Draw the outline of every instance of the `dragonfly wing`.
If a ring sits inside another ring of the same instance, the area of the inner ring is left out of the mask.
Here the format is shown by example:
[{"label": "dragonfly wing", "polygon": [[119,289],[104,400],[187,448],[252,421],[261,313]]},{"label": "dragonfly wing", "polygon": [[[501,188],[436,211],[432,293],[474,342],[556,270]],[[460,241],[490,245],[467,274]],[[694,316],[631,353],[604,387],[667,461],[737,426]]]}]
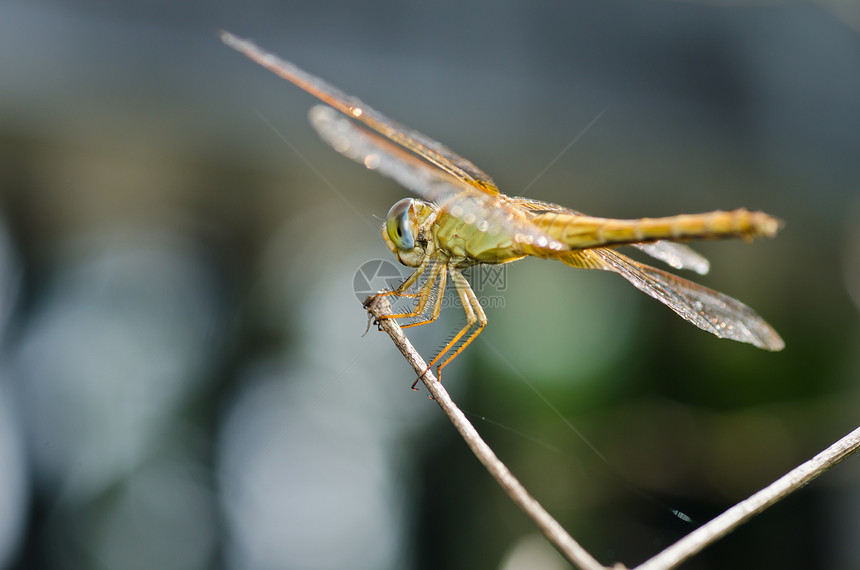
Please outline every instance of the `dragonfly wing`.
[{"label": "dragonfly wing", "polygon": [[753,310],[734,298],[660,270],[637,262],[609,248],[597,248],[563,254],[559,258],[572,266],[585,268],[610,270],[619,274],[641,291],[663,303],[683,318],[698,327],[719,337],[752,344],[763,349],[777,351],[784,348],[784,342],[777,332]]},{"label": "dragonfly wing", "polygon": [[494,194],[498,192],[496,185],[488,175],[468,160],[460,156],[442,144],[422,134],[392,120],[355,97],[348,95],[320,78],[306,72],[295,65],[266,51],[247,40],[239,38],[222,30],[219,35],[224,43],[266,68],[346,115],[362,123],[386,138],[407,149],[455,177],[464,181],[487,193]]},{"label": "dragonfly wing", "polygon": [[707,274],[710,268],[710,263],[705,257],[686,245],[665,240],[661,240],[656,242],[643,244],[634,244],[632,245],[654,258],[659,260],[676,269],[689,269],[701,275]]},{"label": "dragonfly wing", "polygon": [[472,187],[455,177],[420,160],[400,147],[358,126],[330,107],[322,105],[316,105],[309,110],[310,123],[324,141],[338,152],[370,169],[389,177],[426,200],[439,203],[463,193],[474,191]]},{"label": "dragonfly wing", "polygon": [[541,213],[550,212],[574,215],[583,215],[581,212],[552,203],[523,197],[512,197],[511,200],[520,206],[534,213]]},{"label": "dragonfly wing", "polygon": [[[632,244],[637,248],[654,258],[659,260],[676,269],[688,269],[703,275],[709,271],[710,265],[706,258],[691,248],[682,244],[664,240],[643,244]],[[535,213],[549,212],[572,215],[584,215],[580,212],[548,202],[520,197],[510,198],[518,205]]]},{"label": "dragonfly wing", "polygon": [[529,221],[529,217],[505,196],[501,194],[490,194],[480,191],[470,184],[422,160],[386,139],[362,128],[328,106],[319,105],[312,108],[309,114],[310,122],[324,140],[340,153],[392,179],[425,199],[436,203],[447,212],[475,227],[477,231],[513,236],[522,241],[527,241],[555,251],[567,248]]}]

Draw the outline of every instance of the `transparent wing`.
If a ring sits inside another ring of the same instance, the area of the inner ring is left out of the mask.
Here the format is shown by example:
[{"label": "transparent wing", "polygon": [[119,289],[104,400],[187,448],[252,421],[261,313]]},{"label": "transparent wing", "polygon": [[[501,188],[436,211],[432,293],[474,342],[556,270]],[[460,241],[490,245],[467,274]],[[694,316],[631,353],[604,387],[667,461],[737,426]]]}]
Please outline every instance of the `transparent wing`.
[{"label": "transparent wing", "polygon": [[753,310],[734,298],[660,270],[637,262],[609,248],[596,248],[561,254],[559,259],[575,267],[610,270],[619,274],[641,291],[663,303],[683,318],[698,327],[719,337],[752,344],[763,349],[777,351],[784,348],[784,342],[777,332]]},{"label": "transparent wing", "polygon": [[549,236],[529,221],[529,217],[503,194],[491,194],[479,191],[472,185],[419,159],[402,148],[375,134],[362,128],[327,106],[319,105],[312,108],[309,114],[310,122],[324,140],[340,153],[372,170],[391,178],[428,201],[434,202],[478,231],[483,231],[493,235],[510,235],[514,239],[531,243],[554,250],[567,249],[564,245]]},{"label": "transparent wing", "polygon": [[710,268],[710,264],[707,258],[691,248],[685,245],[679,243],[662,240],[656,242],[644,244],[634,244],[633,246],[641,250],[652,257],[659,260],[676,269],[686,269],[691,270],[701,275],[707,274]]},{"label": "transparent wing", "polygon": [[[710,268],[710,263],[706,258],[688,246],[670,241],[663,240],[645,244],[632,244],[637,248],[654,258],[659,260],[676,269],[688,269],[702,275],[707,274]],[[522,207],[535,213],[550,212],[578,215],[582,215],[580,212],[548,202],[520,197],[512,197],[511,201]]]},{"label": "transparent wing", "polygon": [[222,30],[218,35],[225,44],[353,119],[359,121],[377,133],[412,152],[451,175],[489,194],[494,194],[498,192],[497,186],[489,176],[475,165],[438,142],[422,134],[394,121],[367,105],[357,98],[348,95],[320,78],[306,72],[290,62],[282,59],[260,48],[251,42],[237,37]]}]

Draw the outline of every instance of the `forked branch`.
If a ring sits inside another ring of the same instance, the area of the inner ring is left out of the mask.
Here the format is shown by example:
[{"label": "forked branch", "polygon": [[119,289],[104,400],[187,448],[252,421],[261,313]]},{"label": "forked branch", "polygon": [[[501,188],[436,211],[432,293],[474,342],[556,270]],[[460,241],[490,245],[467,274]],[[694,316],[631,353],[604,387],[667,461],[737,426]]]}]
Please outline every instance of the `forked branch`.
[{"label": "forked branch", "polygon": [[[479,460],[518,506],[533,520],[548,539],[573,565],[585,570],[606,569],[568,534],[554,518],[532,497],[483,440],[462,412],[454,403],[443,386],[430,371],[422,374],[428,366],[405,336],[396,321],[383,317],[390,314],[390,305],[385,297],[371,297],[366,303],[366,308],[392,340],[418,375],[432,396],[449,418]],[[769,485],[700,527],[639,566],[634,570],[662,570],[674,568],[750,519],[808,483],[855,452],[860,448],[860,429],[859,427],[817,455]],[[612,567],[616,570],[626,568],[619,563]]]}]

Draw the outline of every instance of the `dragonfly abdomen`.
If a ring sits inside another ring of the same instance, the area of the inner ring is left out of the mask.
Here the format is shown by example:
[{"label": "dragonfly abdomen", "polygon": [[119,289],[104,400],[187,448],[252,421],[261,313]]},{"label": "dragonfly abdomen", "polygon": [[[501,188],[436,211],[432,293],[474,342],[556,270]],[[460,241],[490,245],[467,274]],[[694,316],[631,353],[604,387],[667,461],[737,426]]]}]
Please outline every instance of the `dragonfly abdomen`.
[{"label": "dragonfly abdomen", "polygon": [[731,211],[716,211],[707,213],[632,220],[612,219],[552,212],[537,215],[532,221],[552,237],[574,249],[580,249],[618,244],[640,243],[661,240],[710,239],[728,237],[738,237],[749,240],[758,237],[772,237],[780,227],[780,221],[762,212],[739,209]]}]

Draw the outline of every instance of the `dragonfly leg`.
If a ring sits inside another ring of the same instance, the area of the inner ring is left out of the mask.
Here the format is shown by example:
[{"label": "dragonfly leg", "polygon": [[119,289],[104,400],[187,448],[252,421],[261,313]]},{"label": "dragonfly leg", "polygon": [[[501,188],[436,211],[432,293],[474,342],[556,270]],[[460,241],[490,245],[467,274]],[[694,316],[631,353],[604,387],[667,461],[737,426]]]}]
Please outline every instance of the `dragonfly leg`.
[{"label": "dragonfly leg", "polygon": [[[458,269],[450,267],[451,279],[456,288],[466,314],[467,323],[437,355],[429,364],[427,370],[433,367],[448,351],[455,351],[437,366],[437,377],[441,380],[441,370],[465,349],[480,333],[487,324],[487,318],[479,300],[466,279]],[[467,336],[465,335],[473,328],[472,332]],[[466,337],[464,341],[460,343],[464,336]]]},{"label": "dragonfly leg", "polygon": [[[427,304],[439,278],[440,272],[444,269],[444,264],[433,264],[426,280],[422,285],[418,294],[418,302],[413,310],[408,312],[388,315],[384,317],[389,319],[414,318],[418,318],[422,317],[426,309]],[[422,324],[429,321],[424,321],[416,324]],[[404,328],[412,325],[411,323],[404,326]]]},{"label": "dragonfly leg", "polygon": [[[407,328],[415,326],[419,326],[433,322],[439,317],[441,310],[441,306],[447,283],[448,268],[446,264],[440,263],[438,276],[439,282],[437,289],[438,292],[435,298],[430,315],[425,319],[403,325],[400,328]],[[419,315],[423,315],[425,311],[427,301],[429,297],[430,288],[426,286],[427,294],[419,302],[415,312]]]},{"label": "dragonfly leg", "polygon": [[[441,264],[438,291],[430,316],[424,320],[404,325],[401,328],[407,328],[413,326],[417,326],[430,323],[438,319],[441,311],[441,306],[447,282],[447,275],[449,270],[446,264]],[[421,379],[421,376],[415,380],[410,389],[417,390],[415,387]],[[421,375],[422,376],[431,368],[428,366]]]},{"label": "dragonfly leg", "polygon": [[406,280],[401,283],[395,290],[387,290],[381,291],[371,296],[370,299],[374,299],[379,297],[392,295],[395,296],[407,296],[405,293],[417,280],[425,271],[429,261],[429,259],[425,259]]},{"label": "dragonfly leg", "polygon": [[[418,294],[408,294],[406,292],[419,278],[426,270],[429,260],[429,258],[422,261],[422,262],[409,277],[405,280],[394,290],[387,290],[381,291],[371,296],[365,301],[364,306],[366,307],[375,299],[386,296],[405,297],[411,298],[420,297],[425,294],[430,294],[423,291],[428,287],[426,282]],[[394,318],[411,317],[416,315],[409,313],[402,314],[386,315],[380,318]],[[428,278],[428,283],[432,277],[432,273]],[[377,325],[379,319],[376,320]]]},{"label": "dragonfly leg", "polygon": [[447,277],[447,262],[434,262],[425,281],[421,286],[417,294],[407,294],[402,293],[416,282],[419,276],[426,271],[428,263],[424,262],[400,287],[392,291],[384,291],[376,294],[371,299],[381,296],[393,295],[399,297],[419,298],[414,310],[402,313],[384,315],[380,318],[390,319],[413,318],[422,318],[427,310],[427,305],[434,290],[438,290],[430,317],[413,323],[407,323],[401,327],[406,328],[426,324],[437,319],[440,313],[442,297],[445,289]]}]

